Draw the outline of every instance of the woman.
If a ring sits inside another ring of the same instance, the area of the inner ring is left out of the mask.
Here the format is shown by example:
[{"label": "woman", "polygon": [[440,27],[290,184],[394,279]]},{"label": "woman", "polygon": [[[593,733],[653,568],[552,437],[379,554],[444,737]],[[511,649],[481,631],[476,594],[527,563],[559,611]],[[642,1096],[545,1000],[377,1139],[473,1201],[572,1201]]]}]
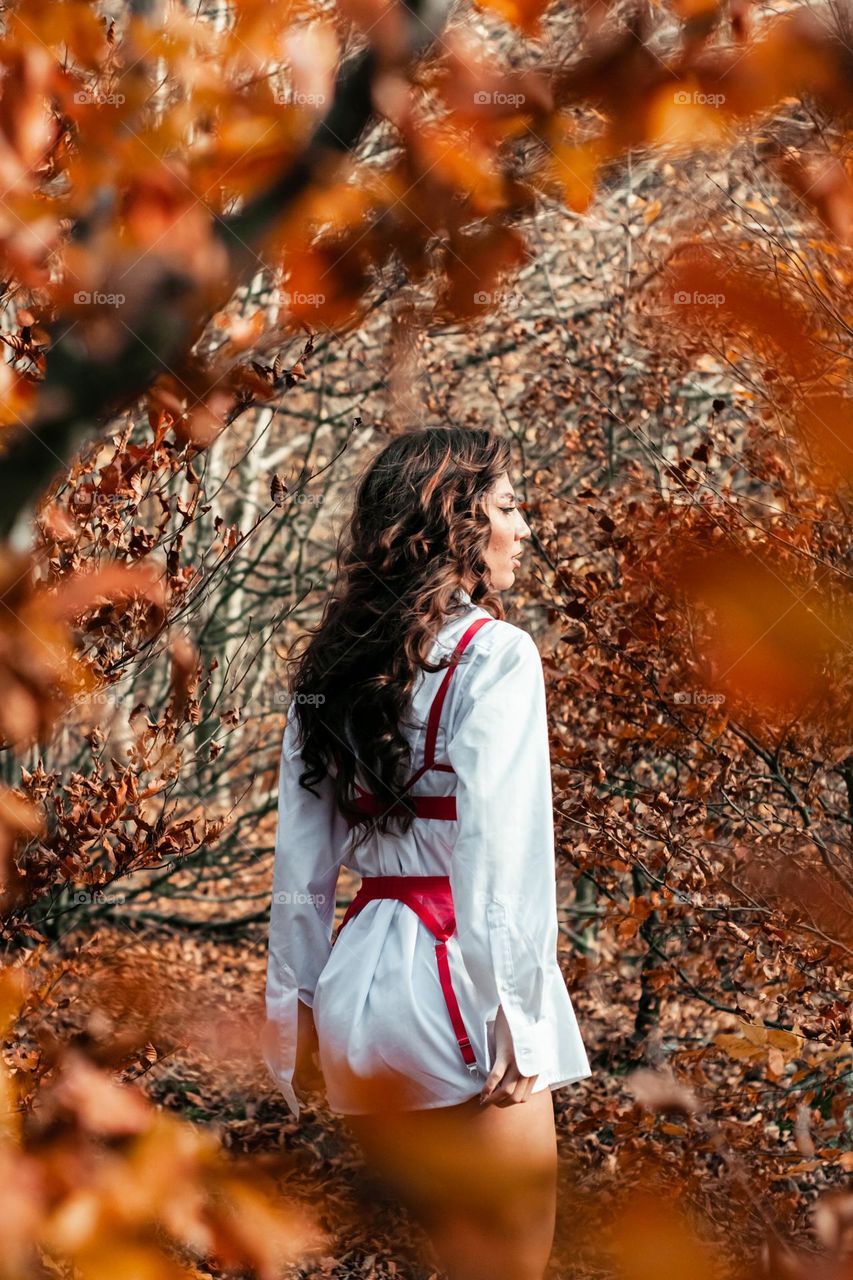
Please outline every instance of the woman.
[{"label": "woman", "polygon": [[[422,1219],[440,1262],[452,1280],[541,1280],[551,1252],[555,1219],[556,1147],[552,1090],[592,1074],[558,961],[552,803],[544,679],[537,647],[528,632],[506,621],[499,593],[510,590],[524,542],[531,535],[509,481],[510,446],[485,430],[439,428],[407,432],[393,440],[371,463],[358,485],[352,517],[338,547],[338,579],[320,624],[298,660],[282,748],[263,1051],[267,1066],[298,1119],[299,1094],[322,1084],[312,1060],[316,1048],[329,1107],[346,1117],[369,1162]],[[362,885],[332,944],[337,876],[343,864],[361,874]]]}]

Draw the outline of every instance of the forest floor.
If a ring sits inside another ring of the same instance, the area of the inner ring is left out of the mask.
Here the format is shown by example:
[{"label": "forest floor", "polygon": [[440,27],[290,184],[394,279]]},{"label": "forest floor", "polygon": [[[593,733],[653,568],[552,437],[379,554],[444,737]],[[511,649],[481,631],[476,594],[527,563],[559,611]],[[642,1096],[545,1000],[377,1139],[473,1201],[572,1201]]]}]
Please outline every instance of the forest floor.
[{"label": "forest floor", "polygon": [[[747,1277],[770,1223],[806,1248],[811,1183],[802,1181],[783,1136],[774,1144],[726,1074],[726,1058],[713,1048],[714,1013],[699,1001],[665,1004],[644,1057],[632,1039],[637,983],[630,980],[632,957],[579,956],[576,937],[563,936],[561,961],[592,1065],[592,1077],[553,1092],[560,1164],[557,1227],[549,1280],[644,1280],[648,1276]],[[66,1006],[79,1022],[95,1004],[138,1048],[124,1079],[136,1081],[156,1104],[216,1133],[229,1154],[259,1162],[273,1177],[284,1201],[297,1206],[318,1229],[318,1247],[285,1273],[289,1280],[326,1276],[428,1280],[439,1275],[429,1258],[425,1237],[405,1210],[370,1180],[346,1124],[316,1095],[297,1123],[267,1074],[258,1049],[266,965],[266,928],[253,925],[236,940],[225,931],[121,923],[118,915],[85,939],[86,970],[70,980],[79,984]],[[625,1076],[662,1054],[670,1065],[683,1065],[694,1081],[700,1063],[706,1109],[702,1123],[675,1114],[653,1114],[636,1105]],[[224,913],[213,896],[208,903],[176,901],[176,914],[214,925]],[[255,893],[269,892],[271,866],[259,864],[252,873]],[[339,919],[357,880],[345,870],[339,888]],[[636,1208],[651,1190],[639,1241]],[[573,885],[559,879],[560,901],[573,898]],[[601,980],[612,964],[624,980]],[[70,954],[82,938],[70,934],[64,944]],[[674,1266],[660,1268],[664,1254],[673,1256]]]}]

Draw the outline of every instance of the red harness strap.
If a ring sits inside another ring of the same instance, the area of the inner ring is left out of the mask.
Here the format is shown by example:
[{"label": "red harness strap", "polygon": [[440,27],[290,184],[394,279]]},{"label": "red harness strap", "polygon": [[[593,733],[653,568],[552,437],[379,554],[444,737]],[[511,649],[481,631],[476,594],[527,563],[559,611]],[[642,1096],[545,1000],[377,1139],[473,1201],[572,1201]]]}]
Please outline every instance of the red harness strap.
[{"label": "red harness strap", "polygon": [[[398,899],[414,910],[436,940],[435,950],[440,983],[454,1031],[466,1067],[472,1075],[478,1071],[476,1056],[466,1031],[452,983],[447,952],[447,941],[457,929],[449,876],[375,876],[363,878],[361,887],[344,915],[337,937],[345,924],[371,900],[382,898]],[[404,787],[404,793],[428,770],[440,770],[454,772],[450,764],[435,762],[435,751],[440,718],[450,680],[463,651],[476,633],[491,618],[477,618],[466,630],[455,648],[428,715],[423,764]],[[456,796],[410,796],[417,817],[456,821]],[[377,798],[358,786],[357,805],[366,813],[377,816],[384,812],[406,812],[399,803],[383,811]]]},{"label": "red harness strap", "polygon": [[455,933],[456,923],[449,876],[377,876],[363,878],[361,887],[346,911],[338,932],[371,900],[385,898],[397,899],[413,909],[437,941],[435,949],[440,982],[456,1038],[467,1069],[473,1074],[478,1070],[476,1056],[466,1031],[452,983],[447,952],[447,940]]},{"label": "red harness strap", "polygon": [[[466,629],[454,650],[442,681],[432,702],[428,716],[424,753],[424,762],[403,787],[403,795],[426,772],[432,770],[453,772],[452,765],[434,762],[439,723],[450,680],[461,656],[470,641],[479,629],[493,618],[478,618]],[[412,795],[410,798],[416,817],[452,821],[457,817],[455,795],[442,796]],[[377,797],[363,789],[356,783],[357,794],[355,800],[357,807],[367,814],[374,817],[386,814],[399,815],[407,811],[399,801],[390,806],[383,806]],[[356,823],[352,818],[349,823],[350,830]]]}]

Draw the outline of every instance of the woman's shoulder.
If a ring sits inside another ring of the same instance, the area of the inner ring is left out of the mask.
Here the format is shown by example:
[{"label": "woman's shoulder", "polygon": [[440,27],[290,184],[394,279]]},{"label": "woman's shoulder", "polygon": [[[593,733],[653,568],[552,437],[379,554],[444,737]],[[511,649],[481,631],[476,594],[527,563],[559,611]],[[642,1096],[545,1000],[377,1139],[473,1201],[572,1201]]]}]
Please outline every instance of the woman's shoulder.
[{"label": "woman's shoulder", "polygon": [[451,693],[447,719],[448,732],[452,736],[469,709],[484,699],[499,697],[510,713],[537,697],[544,680],[541,656],[532,635],[522,627],[503,619],[496,619],[480,609],[472,611],[470,621],[480,614],[489,621],[477,631],[463,654],[451,681]]},{"label": "woman's shoulder", "polygon": [[488,652],[500,652],[505,653],[521,650],[535,650],[538,654],[538,649],[532,636],[526,629],[505,619],[495,618],[480,606],[471,606],[464,616],[463,621],[455,627],[461,635],[469,624],[479,618],[486,619],[486,625],[481,627],[469,643],[466,650]]},{"label": "woman's shoulder", "polygon": [[541,670],[541,657],[535,641],[526,629],[507,620],[495,618],[485,610],[473,605],[454,629],[454,643],[458,640],[472,621],[482,618],[486,620],[469,641],[460,661],[456,675],[460,677],[460,684],[476,686],[481,680],[494,678],[503,667],[532,664]]}]

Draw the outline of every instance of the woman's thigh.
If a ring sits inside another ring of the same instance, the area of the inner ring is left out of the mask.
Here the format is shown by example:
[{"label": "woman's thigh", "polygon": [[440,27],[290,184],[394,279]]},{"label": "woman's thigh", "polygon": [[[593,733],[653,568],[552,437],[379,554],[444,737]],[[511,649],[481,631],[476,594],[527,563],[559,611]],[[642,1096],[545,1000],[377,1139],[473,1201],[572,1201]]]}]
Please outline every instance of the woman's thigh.
[{"label": "woman's thigh", "polygon": [[553,1238],[556,1206],[557,1153],[552,1094],[547,1087],[519,1104],[481,1106],[478,1096],[458,1106],[428,1110],[344,1117],[360,1145],[370,1167],[414,1210],[432,1233],[457,1232],[460,1226],[508,1247],[519,1244],[547,1258]]}]

